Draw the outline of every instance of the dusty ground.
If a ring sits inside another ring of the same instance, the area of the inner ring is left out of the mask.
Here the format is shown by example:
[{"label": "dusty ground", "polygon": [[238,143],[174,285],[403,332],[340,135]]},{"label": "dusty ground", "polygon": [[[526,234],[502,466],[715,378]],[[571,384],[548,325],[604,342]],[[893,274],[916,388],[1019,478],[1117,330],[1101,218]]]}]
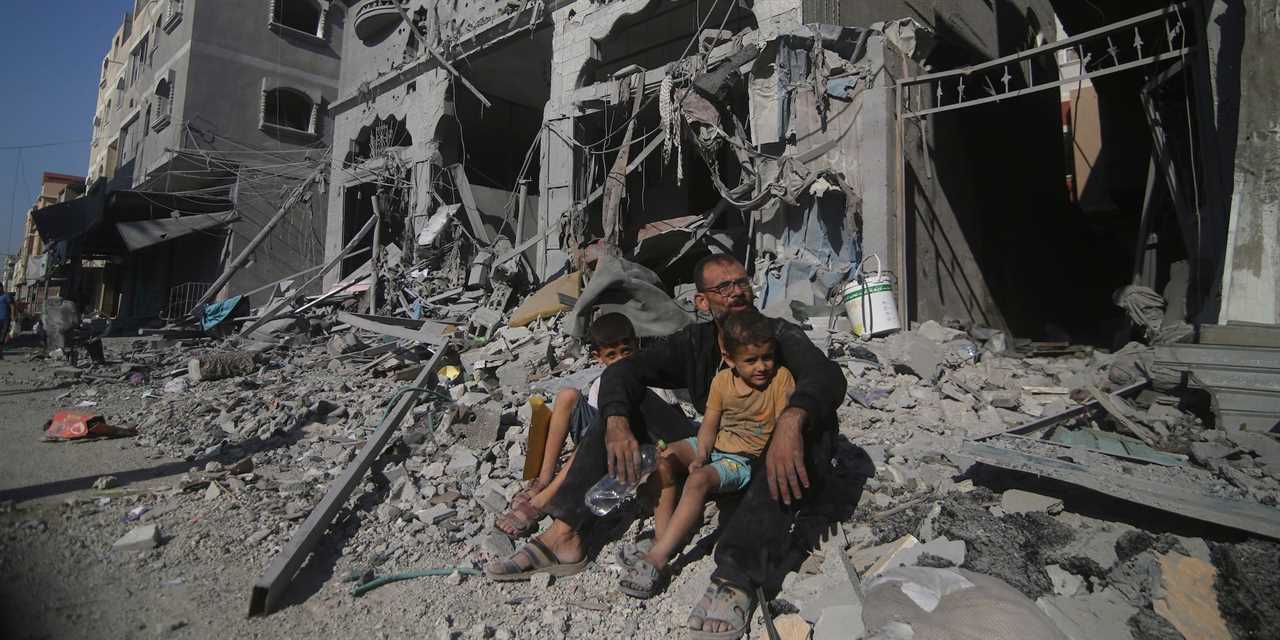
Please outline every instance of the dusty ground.
[{"label": "dusty ground", "polygon": [[[615,578],[600,564],[583,574],[550,585],[561,605],[549,611],[529,597],[535,588],[529,584],[498,585],[472,577],[455,586],[445,578],[427,578],[389,585],[357,599],[347,593],[350,584],[334,578],[361,567],[342,557],[341,549],[359,529],[358,515],[322,543],[318,553],[295,581],[283,610],[265,618],[246,618],[251,585],[286,538],[285,531],[254,542],[247,535],[274,521],[252,509],[253,503],[228,494],[215,506],[189,494],[155,497],[140,489],[171,485],[195,464],[157,456],[128,439],[75,444],[40,443],[39,427],[55,408],[74,404],[79,397],[58,398],[67,390],[42,381],[51,365],[27,361],[28,349],[16,349],[0,362],[0,502],[0,624],[6,638],[265,638],[449,636],[446,626],[456,635],[512,637],[619,636],[663,637],[687,615],[687,608],[700,592],[711,569],[705,548],[692,550],[686,567],[667,594],[646,604],[623,597],[614,587]],[[110,544],[138,523],[122,520],[137,505],[151,508],[141,522],[159,524],[164,544],[151,552],[113,552]],[[458,545],[426,543],[394,563],[401,569],[465,564],[473,553],[458,559]],[[92,490],[94,480],[104,474],[116,475],[121,487],[107,491]],[[112,402],[105,400],[99,408],[110,417]],[[364,501],[381,500],[371,493]]]}]

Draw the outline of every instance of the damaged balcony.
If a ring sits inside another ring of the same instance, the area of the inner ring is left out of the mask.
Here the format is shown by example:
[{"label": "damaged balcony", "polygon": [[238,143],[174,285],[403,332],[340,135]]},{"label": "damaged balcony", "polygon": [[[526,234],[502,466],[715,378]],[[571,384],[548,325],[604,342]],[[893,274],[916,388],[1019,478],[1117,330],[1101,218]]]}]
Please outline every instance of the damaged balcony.
[{"label": "damaged balcony", "polygon": [[399,0],[366,0],[355,8],[354,25],[357,37],[363,42],[370,42],[386,34],[394,27],[402,22],[402,18],[399,5],[404,3]]}]

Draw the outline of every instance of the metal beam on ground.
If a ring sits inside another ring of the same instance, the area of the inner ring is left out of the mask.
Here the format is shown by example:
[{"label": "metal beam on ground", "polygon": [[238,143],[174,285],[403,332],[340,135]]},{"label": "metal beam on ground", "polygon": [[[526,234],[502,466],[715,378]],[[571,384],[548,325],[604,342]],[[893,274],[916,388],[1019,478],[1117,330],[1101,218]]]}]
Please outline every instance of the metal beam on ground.
[{"label": "metal beam on ground", "polygon": [[428,386],[440,360],[450,350],[446,347],[437,350],[412,383],[411,390],[402,390],[391,410],[387,412],[356,458],[347,466],[342,475],[330,484],[326,494],[253,586],[249,609],[249,616],[265,615],[273,611],[295,575],[333,519],[397,429],[401,422],[415,404],[421,389]]}]

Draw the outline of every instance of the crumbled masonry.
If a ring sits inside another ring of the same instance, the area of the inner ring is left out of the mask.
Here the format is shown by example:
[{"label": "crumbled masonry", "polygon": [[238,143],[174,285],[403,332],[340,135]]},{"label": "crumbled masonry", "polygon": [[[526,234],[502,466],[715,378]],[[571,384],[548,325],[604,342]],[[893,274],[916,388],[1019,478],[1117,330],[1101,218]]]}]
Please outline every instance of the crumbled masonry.
[{"label": "crumbled masonry", "polygon": [[[1129,630],[1134,638],[1167,637],[1174,625],[1193,624],[1182,616],[1168,621],[1157,610],[1177,599],[1160,591],[1161,554],[1195,558],[1216,570],[1217,613],[1234,633],[1263,628],[1271,615],[1259,549],[1277,547],[1271,540],[1242,543],[1231,532],[1193,524],[1205,538],[1172,536],[1112,509],[1109,522],[1091,505],[1108,498],[973,464],[949,452],[956,438],[994,433],[1067,408],[1073,401],[1055,389],[1108,383],[1109,355],[1086,348],[1051,357],[991,351],[967,332],[940,333],[932,324],[891,339],[851,342],[836,336],[833,351],[846,368],[851,392],[841,411],[842,458],[861,447],[875,467],[851,515],[783,584],[772,610],[797,610],[814,630],[823,632],[848,611],[853,593],[837,556],[847,554],[859,572],[892,572],[915,566],[931,571],[966,570],[998,579],[1040,607],[1070,637],[1084,625]],[[122,493],[101,481],[101,499],[69,500],[62,510],[71,521],[143,509],[140,525],[110,524],[121,538],[108,562],[129,563],[130,554],[145,548],[190,571],[220,560],[189,552],[194,542],[211,536],[236,550],[236,561],[256,570],[283,544],[370,434],[392,392],[420,360],[414,349],[375,334],[341,325],[331,311],[315,310],[299,331],[276,333],[271,344],[233,339],[117,341],[109,346],[110,365],[85,367],[63,397],[70,404],[91,393],[105,416],[137,425],[140,434],[128,444],[190,461],[188,473]],[[522,484],[525,426],[519,416],[531,387],[554,388],[553,379],[589,367],[589,355],[550,320],[536,320],[530,331],[500,328],[492,342],[460,352],[463,373],[446,392],[424,396],[321,540],[314,559],[333,568],[320,593],[335,599],[348,590],[336,576],[367,574],[383,576],[453,564],[474,567],[516,548],[492,526]],[[709,553],[718,519],[713,508],[663,594],[638,611],[616,589],[611,565],[615,545],[652,534],[652,519],[634,501],[593,530],[602,546],[591,569],[577,576],[498,588],[478,577],[420,578],[379,588],[377,598],[433,592],[454,600],[447,628],[468,630],[480,623],[519,638],[527,630],[585,638],[617,632],[660,638],[677,630],[714,564]],[[1169,480],[1200,470],[1221,478],[1224,458],[1204,459],[1208,445],[1224,441],[1190,414],[1145,408],[1140,401],[1120,399],[1134,418],[1158,428],[1173,452],[1198,450],[1186,469],[1147,465]],[[262,365],[248,375],[176,386],[190,359],[237,349],[250,349]],[[1257,467],[1241,467],[1217,489],[1233,499],[1275,501],[1280,483]],[[1098,411],[1053,429],[1115,429],[1106,412]],[[921,357],[937,358],[936,381],[916,375]],[[28,541],[36,529],[9,527],[5,536]],[[149,370],[148,384],[130,384],[125,373]],[[1243,460],[1247,448],[1230,445],[1226,464]],[[360,344],[365,352],[334,353],[336,344]],[[1012,399],[1011,408],[994,407],[991,398]],[[68,373],[46,369],[47,382]]]}]

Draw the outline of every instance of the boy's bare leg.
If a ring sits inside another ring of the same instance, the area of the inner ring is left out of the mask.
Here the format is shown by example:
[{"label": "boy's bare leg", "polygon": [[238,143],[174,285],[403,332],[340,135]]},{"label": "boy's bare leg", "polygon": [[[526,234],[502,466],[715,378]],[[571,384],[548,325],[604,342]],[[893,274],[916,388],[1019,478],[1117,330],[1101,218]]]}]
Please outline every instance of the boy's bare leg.
[{"label": "boy's bare leg", "polygon": [[538,493],[530,500],[530,504],[540,511],[544,511],[551,500],[567,476],[569,467],[572,463],[575,453],[568,457],[563,465],[543,490]]},{"label": "boy's bare leg", "polygon": [[548,435],[543,454],[543,459],[537,482],[541,486],[548,487],[556,476],[557,463],[568,435],[569,425],[572,413],[581,395],[577,389],[566,388],[558,392],[553,404],[549,427]]},{"label": "boy's bare leg", "polygon": [[661,488],[654,514],[656,538],[661,538],[665,532],[677,506],[681,482],[687,474],[688,465],[692,460],[694,453],[693,449],[686,441],[680,441],[670,445],[659,459],[658,472]]},{"label": "boy's bare leg", "polygon": [[713,466],[704,466],[687,478],[675,510],[664,532],[660,534],[646,558],[656,568],[663,569],[691,531],[701,524],[707,496],[720,484],[719,474]]}]

